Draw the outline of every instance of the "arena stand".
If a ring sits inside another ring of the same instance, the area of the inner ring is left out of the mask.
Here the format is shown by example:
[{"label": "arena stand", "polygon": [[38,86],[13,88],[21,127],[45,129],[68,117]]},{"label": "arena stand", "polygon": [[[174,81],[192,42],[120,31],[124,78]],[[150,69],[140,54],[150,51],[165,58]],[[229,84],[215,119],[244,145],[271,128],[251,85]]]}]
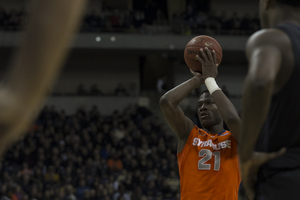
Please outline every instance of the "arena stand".
[{"label": "arena stand", "polygon": [[134,105],[129,105],[123,110],[113,112],[111,115],[105,116],[94,106],[89,110],[80,109],[72,115],[68,115],[63,111],[58,111],[53,107],[44,107],[37,121],[24,139],[9,149],[1,163],[1,199],[9,198],[16,199],[41,199],[45,200],[62,199],[94,200],[99,199],[108,199],[112,200],[125,199],[137,200],[142,199],[179,199],[179,188],[178,169],[176,157],[176,138],[164,125],[159,118],[151,113],[148,109]]},{"label": "arena stand", "polygon": [[[191,75],[183,59],[183,51],[186,44],[192,37],[201,34],[210,35],[218,40],[223,49],[223,59],[217,79],[219,85],[228,95],[236,107],[240,108],[240,95],[247,67],[244,51],[246,41],[250,34],[259,28],[256,11],[249,16],[245,10],[252,8],[253,0],[242,1],[234,0],[226,6],[223,0],[213,0],[209,10],[199,10],[187,5],[181,6],[181,2],[194,2],[190,0],[168,0],[167,14],[163,8],[153,15],[153,7],[143,7],[142,0],[128,0],[129,4],[121,5],[110,3],[118,0],[90,0],[91,4],[83,20],[80,32],[74,42],[73,49],[54,90],[49,92],[48,102],[36,122],[31,128],[25,138],[8,150],[0,164],[1,175],[0,180],[0,199],[27,200],[79,200],[83,199],[98,200],[180,200],[178,169],[176,156],[177,138],[164,122],[158,107],[158,101],[163,92],[157,90],[158,79],[164,79],[164,91],[190,78]],[[0,4],[0,75],[3,75],[12,51],[19,43],[20,34],[28,14],[22,0],[7,0]],[[196,109],[199,92],[206,88],[202,87],[192,92],[181,104],[187,116],[199,125],[197,121]],[[232,9],[230,5],[238,5]],[[99,2],[104,3],[100,7]]]}]

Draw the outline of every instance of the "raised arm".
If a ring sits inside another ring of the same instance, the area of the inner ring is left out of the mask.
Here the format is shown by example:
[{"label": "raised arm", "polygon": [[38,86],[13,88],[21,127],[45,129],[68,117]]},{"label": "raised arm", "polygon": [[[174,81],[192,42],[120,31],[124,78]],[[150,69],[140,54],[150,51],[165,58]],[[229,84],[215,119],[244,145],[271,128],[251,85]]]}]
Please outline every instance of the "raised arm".
[{"label": "raised arm", "polygon": [[[201,50],[200,51],[203,57],[203,59],[202,60],[199,56],[198,58],[202,65],[202,68],[203,78],[207,87],[211,94],[212,98],[213,98],[215,103],[218,108],[220,114],[230,130],[234,138],[238,141],[239,135],[240,130],[241,120],[234,106],[224,93],[219,89],[214,80],[218,73],[217,69],[216,58],[216,54],[213,50],[212,54],[209,49],[207,48],[206,48]],[[212,85],[212,90],[210,87],[211,83]]]},{"label": "raised arm", "polygon": [[9,72],[5,82],[0,89],[0,128],[1,132],[0,137],[0,153],[23,134],[36,115],[38,107],[42,104],[45,96],[48,91],[52,86],[65,59],[71,42],[72,36],[78,25],[84,8],[86,0],[36,0],[31,13],[29,22],[27,25],[23,42],[13,57]]},{"label": "raised arm", "polygon": [[198,87],[203,84],[203,82],[202,77],[196,76],[194,76],[194,77],[172,89],[163,95],[160,100],[160,107],[166,121],[172,130],[175,132],[179,139],[187,139],[187,137],[190,132],[194,126],[194,124],[191,120],[186,117],[179,105],[179,104],[190,92]]}]

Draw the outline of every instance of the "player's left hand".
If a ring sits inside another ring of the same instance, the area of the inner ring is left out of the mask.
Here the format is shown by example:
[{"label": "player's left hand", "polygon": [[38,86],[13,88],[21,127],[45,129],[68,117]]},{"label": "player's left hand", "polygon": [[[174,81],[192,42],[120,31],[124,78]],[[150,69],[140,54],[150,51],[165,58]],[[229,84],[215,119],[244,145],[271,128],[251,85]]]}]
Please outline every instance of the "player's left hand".
[{"label": "player's left hand", "polygon": [[256,152],[254,152],[250,158],[246,161],[240,161],[240,167],[242,178],[243,185],[246,193],[250,199],[251,200],[255,199],[255,187],[257,179],[257,174],[261,166],[270,160],[274,159],[280,156],[285,153],[286,149],[287,148],[283,148],[279,150],[280,151],[270,153]]},{"label": "player's left hand", "polygon": [[200,48],[200,53],[202,57],[202,59],[200,56],[196,55],[197,60],[198,59],[202,66],[202,73],[204,80],[209,77],[217,78],[215,77],[218,75],[218,71],[217,69],[218,65],[216,59],[216,53],[213,49],[212,53],[206,46],[205,49]]}]

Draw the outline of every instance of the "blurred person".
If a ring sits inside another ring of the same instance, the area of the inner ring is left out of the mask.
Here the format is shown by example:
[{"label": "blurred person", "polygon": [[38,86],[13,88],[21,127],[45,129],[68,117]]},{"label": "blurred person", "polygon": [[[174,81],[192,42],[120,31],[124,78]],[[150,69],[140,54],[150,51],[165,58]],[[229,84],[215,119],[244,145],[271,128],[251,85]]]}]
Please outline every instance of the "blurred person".
[{"label": "blurred person", "polygon": [[[214,79],[218,75],[216,60],[216,52],[212,52],[207,48],[199,50],[203,58],[197,57],[202,65],[202,74],[191,71],[194,77],[172,89],[162,96],[160,100],[160,107],[166,121],[178,137],[177,155],[179,168],[181,191],[181,196],[182,200],[192,200],[200,198],[204,199],[218,199],[238,200],[238,190],[240,182],[240,177],[237,152],[237,145],[240,123],[240,119],[234,106],[218,86]],[[179,105],[179,104],[190,92],[205,83],[208,90],[201,93],[198,102],[198,116],[203,129],[198,128],[190,119],[186,117]],[[230,130],[224,130],[224,121]]]},{"label": "blurred person", "polygon": [[76,94],[80,96],[87,96],[88,95],[88,91],[86,89],[84,84],[82,83],[80,83],[77,88],[76,90]]},{"label": "blurred person", "polygon": [[165,158],[161,160],[161,164],[159,168],[160,173],[165,177],[168,177],[170,172],[169,164],[168,163],[167,158],[166,160]]},{"label": "blurred person", "polygon": [[79,199],[83,199],[84,196],[86,191],[90,190],[90,187],[86,185],[86,181],[85,179],[81,179],[80,181],[79,179],[79,183],[77,188],[76,189],[77,193],[76,191],[76,195]]},{"label": "blurred person", "polygon": [[119,188],[114,194],[112,200],[117,200],[121,198],[122,199],[127,200],[131,200],[131,196],[126,190],[123,184],[121,184],[120,183]]},{"label": "blurred person", "polygon": [[296,0],[260,0],[259,8],[260,12],[260,21],[263,29],[257,32],[250,37],[246,46],[246,53],[249,64],[249,68],[244,87],[242,103],[242,126],[239,147],[239,154],[243,184],[250,199],[265,200],[273,199],[271,200],[284,199],[295,200],[300,198],[298,187],[300,183],[300,125],[298,121],[300,117],[300,89],[299,85],[300,65],[300,1]]},{"label": "blurred person", "polygon": [[147,197],[148,196],[142,195],[140,199],[141,200],[148,200]]},{"label": "blurred person", "polygon": [[22,169],[18,172],[17,176],[20,177],[24,175],[28,175],[27,174],[29,175],[33,175],[33,173],[32,169],[29,169],[28,164],[29,163],[24,162],[23,165]]},{"label": "blurred person", "polygon": [[90,190],[86,190],[84,191],[83,200],[90,200]]},{"label": "blurred person", "polygon": [[118,172],[122,170],[123,168],[123,164],[122,160],[121,160],[118,152],[114,149],[114,151],[111,151],[111,157],[108,159],[107,164],[111,172]]},{"label": "blurred person", "polygon": [[14,191],[12,195],[11,196],[11,200],[22,200],[22,188],[18,185],[16,185],[14,189]]},{"label": "blurred person", "polygon": [[77,200],[76,196],[74,194],[74,190],[72,186],[72,185],[69,184],[65,186],[65,196],[63,200]]},{"label": "blurred person", "polygon": [[44,181],[47,183],[58,183],[60,180],[60,176],[57,172],[56,174],[55,168],[52,164],[51,166],[49,166],[47,171],[44,176]]},{"label": "blurred person", "polygon": [[34,1],[31,17],[27,25],[26,30],[22,44],[17,50],[12,59],[11,65],[5,81],[2,85],[0,91],[0,106],[1,110],[0,121],[1,127],[0,144],[0,154],[3,154],[10,145],[23,136],[27,129],[34,119],[41,104],[43,103],[46,92],[52,87],[55,79],[66,57],[68,48],[70,44],[72,36],[79,22],[84,6],[85,0],[49,0],[47,1]]},{"label": "blurred person", "polygon": [[[172,190],[169,185],[168,185],[166,180],[163,180],[162,185],[160,189],[163,195],[164,200],[165,199],[169,199],[173,196],[172,194]],[[196,199],[200,198],[199,197],[199,196],[195,198]],[[189,188],[190,190],[192,189],[190,188]]]},{"label": "blurred person", "polygon": [[134,96],[135,97],[139,95],[138,87],[136,83],[135,82],[131,82],[133,83],[130,83],[128,91],[129,96]]},{"label": "blurred person", "polygon": [[31,193],[30,192],[31,186],[33,184],[33,180],[31,179],[29,175],[26,175],[22,176],[22,177],[20,181],[20,184],[19,184],[22,188],[23,191],[27,194]]},{"label": "blurred person", "polygon": [[97,84],[93,84],[90,89],[90,95],[95,96],[99,96],[103,95],[102,91],[99,89]]},{"label": "blurred person", "polygon": [[169,177],[166,178],[167,183],[170,187],[172,191],[178,191],[180,187],[180,183],[179,178],[175,171],[173,169],[170,173]]},{"label": "blurred person", "polygon": [[150,181],[149,183],[148,181],[147,188],[146,192],[147,196],[157,196],[157,194],[158,192],[154,181]]},{"label": "blurred person", "polygon": [[7,189],[7,185],[3,184],[1,185],[0,194],[0,200],[10,200]]},{"label": "blurred person", "polygon": [[90,192],[90,200],[97,200],[96,194],[96,190],[95,189],[91,189]]},{"label": "blurred person", "polygon": [[118,96],[128,96],[129,94],[125,87],[124,87],[122,83],[119,83],[116,88],[114,92],[115,95]]},{"label": "blurred person", "polygon": [[42,197],[42,191],[38,189],[38,187],[35,183],[34,186],[33,184],[31,188],[30,195],[31,199],[35,199],[33,198],[37,199],[41,199]]},{"label": "blurred person", "polygon": [[143,193],[140,186],[137,186],[134,190],[131,197],[132,200],[140,200],[143,194]]}]

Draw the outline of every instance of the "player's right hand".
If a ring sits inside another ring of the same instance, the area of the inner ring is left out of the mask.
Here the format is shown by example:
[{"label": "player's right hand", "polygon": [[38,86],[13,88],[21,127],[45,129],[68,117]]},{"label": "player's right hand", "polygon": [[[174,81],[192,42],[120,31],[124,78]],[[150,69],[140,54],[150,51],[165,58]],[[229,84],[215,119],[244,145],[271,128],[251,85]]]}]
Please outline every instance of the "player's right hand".
[{"label": "player's right hand", "polygon": [[199,85],[202,85],[204,82],[203,75],[201,73],[197,72],[195,72],[190,69],[191,74],[195,77],[193,78],[197,78],[195,79],[199,80]]}]

